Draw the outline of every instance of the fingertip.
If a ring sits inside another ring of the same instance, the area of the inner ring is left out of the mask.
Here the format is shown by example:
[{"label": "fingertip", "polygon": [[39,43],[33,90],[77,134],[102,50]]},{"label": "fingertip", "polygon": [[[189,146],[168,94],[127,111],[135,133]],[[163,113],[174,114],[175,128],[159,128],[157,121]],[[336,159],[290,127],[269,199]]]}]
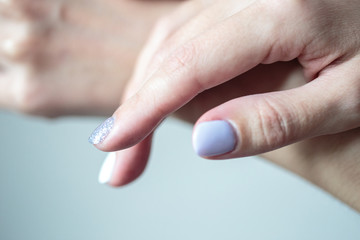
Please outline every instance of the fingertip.
[{"label": "fingertip", "polygon": [[[120,152],[109,152],[102,165],[98,176],[98,180],[99,184],[107,185],[111,187],[120,187],[128,184],[135,180],[143,172],[143,168],[138,169],[134,169],[127,167],[130,165],[126,165],[122,164],[127,160],[124,161],[124,153]],[[137,159],[129,159],[133,161]]]},{"label": "fingertip", "polygon": [[106,184],[113,187],[119,187],[124,186],[132,182],[138,178],[144,171],[146,167],[150,155],[151,145],[151,135],[141,142],[130,148],[120,151],[116,153],[116,160],[114,164],[112,173],[111,178]]},{"label": "fingertip", "polygon": [[137,179],[143,172],[145,168],[147,161],[147,159],[143,159],[137,158],[139,159],[132,158],[128,156],[129,154],[123,152],[119,152],[118,156],[119,155],[114,167],[113,173],[110,180],[106,184],[112,187],[121,187],[131,183]]},{"label": "fingertip", "polygon": [[114,126],[115,118],[113,117],[111,117],[107,119],[102,123],[93,131],[88,139],[88,142],[96,146],[98,146],[105,140],[112,130]]},{"label": "fingertip", "polygon": [[137,97],[133,96],[119,107],[110,118],[107,119],[95,129],[88,139],[88,141],[101,151],[110,152],[124,150],[134,146],[142,141],[152,133],[160,120],[152,115],[153,111],[149,110],[149,104],[145,103],[141,103],[141,107],[136,105],[137,102],[142,102]]}]

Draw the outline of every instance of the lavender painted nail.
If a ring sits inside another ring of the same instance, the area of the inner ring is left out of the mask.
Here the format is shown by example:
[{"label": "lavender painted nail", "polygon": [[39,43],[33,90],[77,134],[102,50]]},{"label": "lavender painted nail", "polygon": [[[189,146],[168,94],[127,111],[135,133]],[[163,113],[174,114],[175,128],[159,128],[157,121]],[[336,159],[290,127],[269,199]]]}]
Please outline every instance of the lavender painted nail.
[{"label": "lavender painted nail", "polygon": [[196,153],[201,156],[206,157],[215,156],[223,154],[230,152],[234,150],[237,142],[235,133],[233,127],[227,121],[219,120],[214,121],[204,122],[197,125],[194,131],[193,136],[193,146]]},{"label": "lavender painted nail", "polygon": [[106,120],[100,125],[95,129],[91,135],[88,140],[91,144],[98,144],[102,142],[108,135],[112,129],[114,124],[114,117],[111,117]]}]

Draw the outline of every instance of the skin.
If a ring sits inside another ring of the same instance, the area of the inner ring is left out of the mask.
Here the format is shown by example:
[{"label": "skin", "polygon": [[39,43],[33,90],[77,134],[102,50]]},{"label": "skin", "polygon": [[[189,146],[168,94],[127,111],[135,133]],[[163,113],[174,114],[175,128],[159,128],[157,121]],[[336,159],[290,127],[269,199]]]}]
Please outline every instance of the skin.
[{"label": "skin", "polygon": [[175,3],[171,2],[123,0],[40,0],[34,1],[22,0],[0,0],[0,108],[24,112],[30,114],[51,117],[67,115],[105,115],[110,114],[119,102],[126,83],[131,75],[135,60],[149,33],[159,16],[174,8]]},{"label": "skin", "polygon": [[[280,166],[297,174],[307,180],[320,187],[360,212],[360,195],[359,191],[360,185],[360,128],[356,128],[345,132],[317,137],[299,142],[276,150],[261,154],[262,157]],[[195,123],[197,119],[210,109],[230,99],[251,94],[288,89],[303,85],[305,81],[301,68],[297,62],[292,62],[288,63],[280,63],[259,66],[238,78],[232,80],[227,83],[203,93],[175,113],[176,116],[191,124]],[[273,84],[263,84],[270,79]]]},{"label": "skin", "polygon": [[[135,1],[100,0],[73,1],[67,0],[37,1],[30,3],[25,0],[0,1],[0,48],[0,107],[32,114],[54,117],[71,114],[102,115],[109,114],[118,103],[121,96],[123,102],[133,96],[140,88],[147,74],[156,70],[156,61],[150,66],[153,60],[162,61],[169,49],[160,49],[164,42],[169,41],[168,47],[176,46],[176,40],[184,34],[176,33],[189,19],[193,18],[206,8],[205,2],[185,3],[169,16],[157,20],[159,16],[177,7],[179,3]],[[360,148],[359,129],[354,129],[346,132],[309,139],[265,154],[264,157],[296,173],[326,190],[356,209],[360,210],[359,182]],[[207,111],[220,104],[234,98],[261,93],[294,88],[306,84],[306,79],[300,65],[295,61],[287,63],[279,63],[260,66],[228,82],[201,93],[176,112],[176,116],[192,124]],[[129,149],[117,153],[118,159],[110,185],[119,186],[129,183],[139,176],[144,169],[150,152],[151,135],[146,140]],[[158,22],[138,61],[134,76],[128,81],[137,55],[155,21]],[[136,13],[130,16],[128,12]]]},{"label": "skin", "polygon": [[[201,117],[200,122],[218,119],[226,119],[235,123],[238,133],[242,138],[236,150],[220,158],[228,158],[252,155],[272,150],[307,138],[336,133],[359,127],[360,117],[358,92],[360,87],[358,64],[360,60],[358,50],[360,45],[357,34],[352,31],[360,25],[358,3],[351,0],[338,6],[338,1],[327,1],[324,6],[320,0],[313,2],[291,0],[284,2],[285,7],[278,6],[274,3],[266,1],[223,2],[216,1],[208,6],[198,15],[188,21],[169,38],[165,40],[154,57],[148,72],[144,77],[145,81],[132,97],[126,100],[114,114],[116,120],[114,129],[104,141],[96,146],[101,150],[110,151],[125,149],[138,143],[151,133],[164,118],[184,105],[203,91],[221,84],[253,68],[260,63],[267,64],[275,62],[296,59],[300,62],[306,78],[310,82],[300,87],[289,90],[259,95],[252,95],[236,99],[211,110]],[[182,86],[182,94],[175,94],[178,86]],[[242,29],[242,34],[234,33],[234,29]],[[283,21],[289,23],[284,26]]]},{"label": "skin", "polygon": [[[217,119],[228,119],[235,122],[243,140],[235,151],[210,159],[226,159],[268,152],[263,156],[316,184],[356,209],[360,210],[359,181],[359,125],[360,121],[358,93],[359,81],[357,47],[359,43],[357,35],[353,36],[352,27],[359,25],[357,5],[349,8],[355,2],[349,1],[346,6],[338,6],[336,1],[328,1],[328,5],[319,7],[318,2],[306,2],[302,5],[297,1],[286,1],[287,7],[273,8],[261,1],[243,1],[241,5],[233,6],[234,2],[204,2],[195,1],[186,3],[170,17],[162,19],[141,54],[132,80],[127,88],[122,106],[115,113],[115,126],[105,141],[95,146],[104,151],[117,151],[117,160],[110,185],[115,186],[125,185],[139,176],[145,167],[151,147],[151,133],[163,118],[179,109],[178,116],[190,122],[199,122]],[[263,23],[272,22],[267,18],[290,23],[283,29],[281,23],[274,28]],[[347,21],[351,27],[345,29],[332,21],[324,21],[335,18]],[[264,34],[257,43],[253,29],[261,29],[265,25]],[[234,38],[234,26],[239,23],[243,34]],[[182,94],[176,94],[178,86],[182,86]],[[338,31],[340,39],[331,34]],[[274,37],[274,33],[284,35],[280,38]],[[304,9],[314,9],[304,14]],[[299,39],[299,32],[306,36]],[[313,24],[297,24],[302,21]],[[222,42],[216,42],[220,34]],[[273,63],[281,60],[289,63]],[[322,29],[333,29],[329,33]],[[256,67],[259,63],[268,64]]]},{"label": "skin", "polygon": [[[302,141],[261,155],[264,158],[282,167],[295,173],[325,190],[355,209],[360,212],[360,195],[358,190],[360,187],[360,137],[359,139],[360,128],[352,130],[337,134],[330,135],[326,135]],[[243,75],[226,83],[202,93],[172,115],[179,118],[192,125],[196,122],[198,118],[210,109],[217,105],[235,97],[244,96],[259,93],[289,89],[303,85],[306,80],[299,65],[296,61],[287,63],[277,63],[269,65],[261,65]],[[123,186],[135,180],[144,171],[148,159],[151,145],[151,136],[148,141],[143,141],[141,145],[137,145],[129,149],[117,152],[117,160],[109,186],[116,187]]]}]

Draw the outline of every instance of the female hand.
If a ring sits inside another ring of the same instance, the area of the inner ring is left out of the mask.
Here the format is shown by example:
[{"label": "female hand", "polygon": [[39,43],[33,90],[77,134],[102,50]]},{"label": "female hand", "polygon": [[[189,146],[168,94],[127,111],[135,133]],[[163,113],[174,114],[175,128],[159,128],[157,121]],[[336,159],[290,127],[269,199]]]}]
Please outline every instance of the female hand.
[{"label": "female hand", "polygon": [[[360,206],[359,196],[356,190],[359,186],[358,181],[360,166],[354,159],[360,159],[360,144],[358,136],[359,128],[339,134],[320,137],[300,142],[268,153],[263,156],[280,165],[300,175],[318,185],[355,208],[359,210]],[[288,63],[278,63],[267,65],[261,65],[223,84],[200,93],[192,100],[176,112],[176,116],[191,122],[195,122],[197,118],[210,109],[222,103],[234,98],[263,93],[292,89],[304,85],[306,81],[300,65],[295,60]],[[159,56],[165,43],[170,43],[179,28],[195,15],[203,11],[204,6],[198,2],[188,2],[168,17],[161,20],[144,50],[138,62],[134,76],[128,87],[125,95],[129,98],[140,89],[148,73],[155,72],[156,62],[152,61],[154,55]],[[151,135],[144,140],[130,148],[115,153],[111,153],[104,163],[99,180],[113,186],[120,186],[130,182],[140,175],[144,169],[150,152]],[[340,188],[338,182],[344,183]]]},{"label": "female hand", "polygon": [[[327,135],[299,142],[262,155],[266,159],[299,175],[329,192],[355,209],[360,211],[360,195],[358,190],[360,186],[360,140],[359,136],[360,128],[333,135]],[[303,85],[305,80],[298,62],[289,62],[287,63],[276,63],[268,65],[261,65],[242,75],[226,83],[203,92],[176,112],[175,116],[191,124],[195,123],[196,119],[209,109],[235,97],[246,96],[252,94],[289,89]],[[102,168],[99,180],[112,186],[122,186],[136,179],[142,172],[146,165],[150,151],[151,137],[130,148],[116,153],[110,153]]]},{"label": "female hand", "polygon": [[[114,113],[115,123],[107,137],[103,136],[99,142],[94,142],[99,149],[106,151],[114,151],[131,147],[147,137],[164,118],[184,105],[200,93],[226,82],[261,64],[298,59],[309,83],[290,90],[244,96],[225,103],[207,112],[199,119],[194,132],[194,143],[196,151],[202,156],[214,159],[221,159],[246,156],[266,152],[305,139],[317,136],[341,132],[358,127],[360,123],[360,82],[359,57],[360,39],[358,30],[360,25],[359,13],[360,6],[356,0],[337,1],[333,0],[328,1],[316,0],[307,1],[291,0],[282,1],[274,0],[266,1],[254,0],[235,1],[207,1],[204,8],[193,17],[187,18],[182,27],[172,33],[163,41],[153,59],[141,88]],[[212,151],[219,141],[212,142],[206,141],[206,135],[225,138],[227,143]],[[201,3],[194,1],[193,8]],[[228,135],[220,136],[225,131]]]},{"label": "female hand", "polygon": [[103,0],[38,0],[34,1],[24,0],[0,0],[0,107],[26,113],[51,117],[71,114],[106,115],[112,112],[118,104],[124,88],[132,72],[135,60],[157,18],[175,7],[178,3],[164,2]]}]

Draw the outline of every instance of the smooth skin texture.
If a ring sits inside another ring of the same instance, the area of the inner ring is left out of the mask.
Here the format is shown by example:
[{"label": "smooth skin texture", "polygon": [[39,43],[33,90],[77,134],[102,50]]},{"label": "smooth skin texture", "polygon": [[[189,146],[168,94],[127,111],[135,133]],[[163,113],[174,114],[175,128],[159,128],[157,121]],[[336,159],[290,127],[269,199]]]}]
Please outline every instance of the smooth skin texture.
[{"label": "smooth skin texture", "polygon": [[[305,1],[290,0],[286,1],[251,1],[238,7],[238,1],[215,2],[202,12],[212,11],[212,14],[200,13],[199,19],[205,14],[204,21],[196,20],[195,24],[201,27],[194,27],[191,20],[182,32],[180,41],[175,33],[173,38],[164,44],[166,49],[155,57],[154,73],[145,76],[146,80],[140,90],[123,104],[114,114],[116,120],[114,129],[103,143],[96,145],[100,150],[113,151],[124,149],[134,145],[149,135],[164,118],[184,105],[200,93],[229,80],[247,71],[261,63],[266,64],[279,61],[287,61],[297,58],[301,64],[306,77],[310,82],[300,87],[290,90],[259,95],[252,95],[232,100],[213,109],[200,118],[198,122],[223,119],[228,119],[236,122],[238,134],[241,138],[236,150],[219,158],[241,157],[266,152],[305,139],[326,134],[337,133],[358,127],[360,121],[359,84],[359,68],[360,58],[358,52],[360,44],[357,30],[360,25],[358,1]],[[209,15],[217,22],[208,24]],[[173,52],[167,45],[175,45]],[[184,41],[184,33],[189,38]]]},{"label": "smooth skin texture", "polygon": [[119,103],[126,84],[130,77],[137,57],[150,32],[158,17],[172,10],[178,4],[168,1],[104,0],[9,0],[0,2],[0,107],[5,109],[50,117],[69,115],[110,115]]},{"label": "smooth skin texture", "polygon": [[[360,187],[360,127],[346,132],[333,135],[327,135],[299,142],[262,155],[261,156],[299,175],[317,185],[351,206],[360,212],[360,194],[358,190]],[[190,102],[175,113],[175,117],[182,119],[186,122],[193,124],[203,113],[217,105],[232,98],[271,91],[288,89],[303,85],[306,82],[298,63],[294,62],[288,63],[279,63],[268,65],[261,65],[241,76],[217,87],[203,92]],[[149,155],[141,153],[149,153],[150,145],[136,145],[136,147],[117,152],[117,160],[112,175],[108,184],[114,187],[122,186],[136,179],[145,168]],[[263,84],[262,83],[267,80],[272,80]]]},{"label": "smooth skin texture", "polygon": [[[234,152],[211,159],[225,159],[263,153],[301,140],[323,135],[338,133],[344,140],[344,146],[336,149],[315,148],[316,144],[320,146],[335,144],[332,136],[320,137],[265,154],[267,158],[295,172],[325,189],[356,209],[360,210],[359,183],[359,152],[358,148],[359,104],[359,73],[356,67],[359,62],[357,49],[359,42],[353,29],[359,24],[357,16],[359,12],[355,1],[349,1],[343,4],[332,1],[323,2],[315,1],[281,1],[281,8],[278,1],[242,1],[240,5],[236,1],[208,3],[194,1],[186,3],[170,17],[161,20],[140,57],[134,77],[136,84],[132,84],[130,97],[114,114],[117,126],[104,142],[96,146],[104,151],[114,151],[124,148],[128,148],[117,153],[117,162],[109,185],[120,186],[132,181],[142,172],[145,167],[150,147],[151,133],[162,119],[183,106],[177,113],[190,122],[206,112],[198,122],[223,119],[229,119],[235,122],[243,140]],[[334,183],[339,180],[352,182],[340,190]],[[260,63],[269,64],[278,61],[291,62],[256,66]],[[350,178],[345,174],[350,168],[353,173]],[[325,164],[326,168],[320,169],[317,163]],[[322,169],[332,169],[335,175]],[[346,159],[339,163],[340,155]],[[296,58],[298,62],[290,61]],[[284,21],[290,23],[285,26]],[[179,85],[182,91],[178,92]]]},{"label": "smooth skin texture", "polygon": [[[159,21],[138,63],[135,76],[129,82],[127,76],[131,73],[139,45],[144,41],[151,26],[160,15],[179,5],[163,1],[154,3],[150,1],[87,0],[86,4],[81,0],[74,1],[64,0],[40,1],[15,0],[13,1],[0,1],[0,43],[16,50],[11,54],[3,49],[0,54],[1,70],[0,77],[1,107],[22,112],[46,116],[62,116],[68,114],[80,114],[95,115],[109,114],[118,102],[126,84],[128,84],[128,98],[142,86],[147,71],[154,71],[149,66],[154,55],[160,52],[160,46],[170,48],[173,44],[163,45],[175,33],[191,19],[193,24],[198,22],[198,28],[204,22],[195,20],[197,15],[199,19],[207,17],[198,14],[208,6],[202,2],[185,3],[173,13]],[[267,153],[264,157],[308,179],[359,210],[360,143],[358,128],[348,132],[306,140],[272,152]],[[174,114],[188,122],[193,123],[206,111],[224,102],[237,97],[291,88],[305,84],[304,78],[296,62],[290,62],[259,66],[235,79],[210,90],[203,92]],[[133,181],[144,170],[150,151],[151,137],[139,145],[125,151],[118,152],[116,164],[110,182],[111,186],[119,186]],[[129,22],[133,22],[136,28],[127,28]],[[23,39],[16,44],[11,43],[18,38]],[[178,33],[176,39],[186,35]],[[126,22],[122,27],[120,19]],[[209,15],[213,13],[207,9]]]}]

